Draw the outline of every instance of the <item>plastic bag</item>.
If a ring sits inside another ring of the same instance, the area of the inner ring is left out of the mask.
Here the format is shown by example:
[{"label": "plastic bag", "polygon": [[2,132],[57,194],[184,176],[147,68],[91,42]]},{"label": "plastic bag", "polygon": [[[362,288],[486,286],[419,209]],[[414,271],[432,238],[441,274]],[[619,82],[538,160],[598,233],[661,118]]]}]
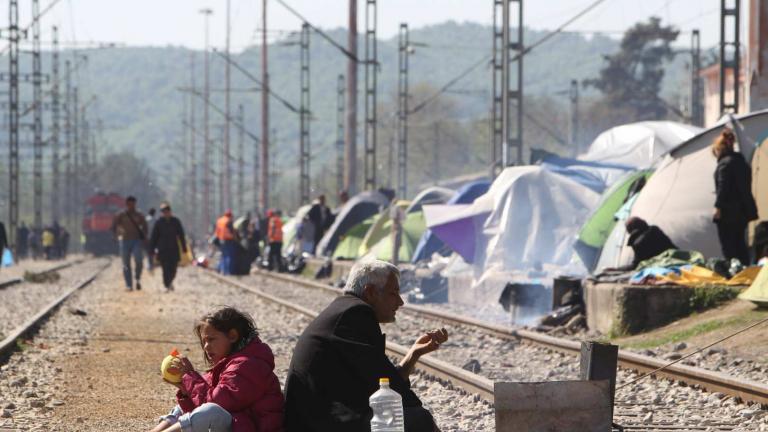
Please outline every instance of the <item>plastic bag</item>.
[{"label": "plastic bag", "polygon": [[2,252],[2,261],[0,265],[3,267],[10,267],[14,265],[14,260],[13,255],[10,249],[6,248],[4,248]]},{"label": "plastic bag", "polygon": [[191,264],[194,260],[190,246],[189,248],[188,246],[185,252],[183,248],[180,240],[177,239],[177,244],[179,249],[179,253],[180,257],[179,266],[186,266]]}]

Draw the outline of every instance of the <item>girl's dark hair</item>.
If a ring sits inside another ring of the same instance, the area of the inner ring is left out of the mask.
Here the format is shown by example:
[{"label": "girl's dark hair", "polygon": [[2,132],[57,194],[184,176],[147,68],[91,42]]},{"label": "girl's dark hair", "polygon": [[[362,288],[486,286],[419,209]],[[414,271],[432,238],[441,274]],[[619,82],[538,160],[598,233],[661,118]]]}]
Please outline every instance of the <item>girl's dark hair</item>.
[{"label": "girl's dark hair", "polygon": [[237,331],[238,335],[238,340],[234,343],[230,354],[241,350],[256,337],[258,336],[258,331],[253,319],[249,314],[240,311],[232,307],[228,306],[203,316],[195,326],[194,331],[197,336],[200,343],[204,359],[207,364],[211,365],[211,361],[207,356],[204,349],[201,334],[203,324],[209,325],[223,333],[227,333],[233,329]]}]

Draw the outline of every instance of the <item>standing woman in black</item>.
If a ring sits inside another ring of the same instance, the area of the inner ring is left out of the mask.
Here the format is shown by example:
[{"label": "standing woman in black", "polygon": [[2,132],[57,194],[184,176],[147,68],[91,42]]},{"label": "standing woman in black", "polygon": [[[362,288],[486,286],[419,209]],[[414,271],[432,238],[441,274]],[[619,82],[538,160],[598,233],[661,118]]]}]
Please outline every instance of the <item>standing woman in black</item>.
[{"label": "standing woman in black", "polygon": [[751,262],[746,240],[746,230],[749,222],[758,218],[757,207],[751,191],[752,187],[751,168],[742,154],[734,151],[735,137],[733,130],[725,128],[712,145],[712,152],[718,162],[715,174],[716,198],[713,219],[716,224],[723,255],[729,261],[733,258],[739,259],[743,265],[747,265]]},{"label": "standing woman in black", "polygon": [[181,223],[179,219],[172,215],[171,208],[167,202],[163,202],[160,207],[161,215],[154,224],[150,240],[150,250],[156,253],[156,255],[161,265],[163,276],[163,283],[167,291],[173,291],[173,282],[182,253],[186,253],[187,247],[184,231]]}]

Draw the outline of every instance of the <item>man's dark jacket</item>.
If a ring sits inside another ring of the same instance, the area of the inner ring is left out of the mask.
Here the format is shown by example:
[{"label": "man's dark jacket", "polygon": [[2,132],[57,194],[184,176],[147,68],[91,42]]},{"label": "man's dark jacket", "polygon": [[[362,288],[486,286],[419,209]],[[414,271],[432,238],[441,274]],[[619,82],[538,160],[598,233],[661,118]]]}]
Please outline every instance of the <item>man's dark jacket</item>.
[{"label": "man's dark jacket", "polygon": [[385,340],[372,308],[359,298],[351,295],[344,295],[335,299],[303,332],[294,351],[285,386],[286,407],[285,412],[285,424],[287,432],[315,431],[320,432],[369,431],[371,414],[367,399],[379,388],[378,379],[384,377],[390,378],[390,387],[402,396],[404,408],[421,407],[421,402],[410,388],[410,383],[402,378],[398,371],[385,354]]},{"label": "man's dark jacket", "polygon": [[741,153],[731,152],[719,158],[715,174],[716,196],[715,207],[720,209],[720,221],[729,224],[745,224],[750,221],[757,219],[758,215],[757,207],[751,191],[752,185],[752,175],[750,167]]},{"label": "man's dark jacket", "polygon": [[184,250],[186,250],[186,241],[184,231],[180,220],[173,215],[169,218],[163,217],[159,218],[155,221],[150,240],[150,250],[154,251],[156,248],[158,259],[162,262],[180,262],[180,257],[179,242]]},{"label": "man's dark jacket", "polygon": [[638,264],[643,261],[654,257],[664,252],[669,249],[678,249],[665,233],[661,229],[651,224],[647,229],[636,231],[631,233],[627,244],[634,250],[634,258],[632,264],[632,269],[637,268]]}]

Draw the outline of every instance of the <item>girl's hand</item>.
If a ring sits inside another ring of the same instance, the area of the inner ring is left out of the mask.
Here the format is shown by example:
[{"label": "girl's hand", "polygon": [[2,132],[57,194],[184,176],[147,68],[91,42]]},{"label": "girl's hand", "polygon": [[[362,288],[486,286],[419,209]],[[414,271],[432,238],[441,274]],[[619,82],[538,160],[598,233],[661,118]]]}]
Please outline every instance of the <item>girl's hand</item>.
[{"label": "girl's hand", "polygon": [[187,357],[179,357],[180,362],[179,367],[179,369],[182,373],[182,375],[190,372],[194,372],[195,368]]}]

